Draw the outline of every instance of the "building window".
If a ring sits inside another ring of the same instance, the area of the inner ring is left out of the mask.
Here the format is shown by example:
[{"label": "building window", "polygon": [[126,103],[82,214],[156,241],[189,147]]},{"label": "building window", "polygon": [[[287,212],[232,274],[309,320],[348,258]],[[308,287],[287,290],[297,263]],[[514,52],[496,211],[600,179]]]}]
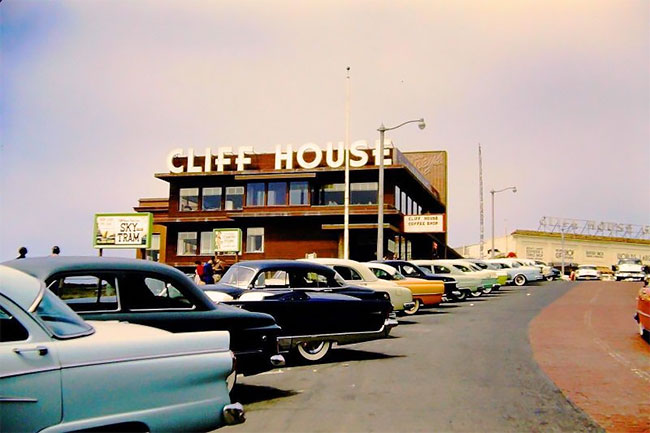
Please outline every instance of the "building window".
[{"label": "building window", "polygon": [[221,209],[222,195],[222,187],[207,187],[202,189],[202,209],[206,211],[215,211]]},{"label": "building window", "polygon": [[407,212],[407,197],[405,192],[403,190],[401,193],[401,207],[400,211],[404,214],[408,213]]},{"label": "building window", "polygon": [[377,204],[378,188],[378,182],[365,182],[363,183],[352,183],[350,186],[350,204]]},{"label": "building window", "polygon": [[265,202],[265,184],[261,182],[259,183],[247,183],[247,191],[246,206],[264,206]]},{"label": "building window", "polygon": [[200,243],[200,255],[214,255],[214,235],[212,230],[207,232],[201,232]]},{"label": "building window", "polygon": [[246,247],[246,252],[251,253],[260,253],[264,252],[264,230],[263,226],[258,228],[247,228]]},{"label": "building window", "polygon": [[197,255],[197,232],[178,232],[177,255],[180,256]]},{"label": "building window", "polygon": [[394,193],[395,201],[395,207],[399,212],[401,209],[401,200],[400,202],[401,195],[400,188],[397,186],[395,186],[395,195]]},{"label": "building window", "polygon": [[417,207],[417,213],[418,215],[422,214],[422,208],[419,204]]},{"label": "building window", "polygon": [[411,198],[409,197],[407,197],[407,212],[406,212],[408,215],[412,215],[412,207],[413,203]]},{"label": "building window", "polygon": [[198,204],[199,188],[181,188],[180,190],[179,211],[198,211]]},{"label": "building window", "polygon": [[290,205],[309,205],[308,188],[308,181],[297,181],[290,183]]},{"label": "building window", "polygon": [[230,210],[243,209],[244,186],[232,186],[230,187],[226,187],[225,202],[225,209]]},{"label": "building window", "polygon": [[268,206],[279,206],[287,204],[287,182],[270,182],[268,185]]},{"label": "building window", "polygon": [[146,260],[156,261],[157,262],[159,261],[160,247],[160,234],[151,234],[151,248],[146,250],[146,254],[145,256]]},{"label": "building window", "polygon": [[324,205],[344,205],[345,184],[324,184],[321,190],[321,198],[320,203]]}]

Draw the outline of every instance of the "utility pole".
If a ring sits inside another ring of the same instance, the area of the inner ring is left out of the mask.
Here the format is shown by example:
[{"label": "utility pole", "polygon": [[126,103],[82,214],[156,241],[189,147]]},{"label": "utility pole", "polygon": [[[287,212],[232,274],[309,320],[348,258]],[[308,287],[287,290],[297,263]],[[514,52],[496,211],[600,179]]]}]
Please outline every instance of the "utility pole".
[{"label": "utility pole", "polygon": [[349,147],[350,107],[350,67],[347,67],[345,109],[345,131],[344,154],[345,169],[344,194],[344,259],[349,259],[349,198],[350,180],[349,157]]},{"label": "utility pole", "polygon": [[484,255],[484,210],[483,187],[482,160],[482,154],[480,142],[478,146],[479,168],[479,186],[480,208],[480,244],[479,259],[483,259]]}]

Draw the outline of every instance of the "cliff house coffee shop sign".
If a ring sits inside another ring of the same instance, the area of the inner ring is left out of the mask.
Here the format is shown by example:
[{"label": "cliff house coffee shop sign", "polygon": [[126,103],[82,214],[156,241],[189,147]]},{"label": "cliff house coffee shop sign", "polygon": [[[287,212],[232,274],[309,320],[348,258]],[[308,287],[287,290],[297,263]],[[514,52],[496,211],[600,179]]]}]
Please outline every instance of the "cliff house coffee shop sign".
[{"label": "cliff house coffee shop sign", "polygon": [[[235,150],[231,147],[205,148],[202,155],[196,154],[194,148],[189,148],[185,151],[181,148],[173,149],[167,156],[167,167],[170,173],[189,173],[239,171],[251,169],[252,160],[250,156],[256,153],[252,146],[241,146]],[[312,169],[320,166],[324,163],[329,168],[341,168],[345,162],[345,150],[343,142],[334,143],[328,142],[324,150],[315,143],[307,143],[294,150],[292,145],[276,146],[274,167],[276,170],[297,168]],[[370,163],[371,156],[375,166],[381,165],[377,149],[380,140],[377,140],[371,148],[366,140],[358,140],[350,144],[349,153],[350,167],[355,168],[364,167]],[[384,140],[384,165],[392,165],[391,153],[393,145],[391,140]],[[186,166],[179,163],[175,158],[187,158]],[[197,159],[201,158],[202,164]]]},{"label": "cliff house coffee shop sign", "polygon": [[94,220],[94,226],[93,247],[97,249],[110,248],[150,248],[153,218],[151,213],[133,213],[129,214],[96,214]]},{"label": "cliff house coffee shop sign", "polygon": [[444,214],[424,214],[420,215],[404,215],[404,233],[445,233]]}]

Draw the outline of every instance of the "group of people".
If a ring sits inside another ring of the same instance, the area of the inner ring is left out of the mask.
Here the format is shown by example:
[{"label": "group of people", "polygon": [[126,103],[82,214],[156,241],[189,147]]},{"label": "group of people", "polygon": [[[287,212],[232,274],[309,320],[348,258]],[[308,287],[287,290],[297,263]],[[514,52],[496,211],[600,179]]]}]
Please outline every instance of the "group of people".
[{"label": "group of people", "polygon": [[[18,255],[15,259],[21,259],[26,258],[27,252],[28,254],[28,250],[26,247],[22,246],[23,247],[20,247],[18,251]],[[51,256],[59,256],[60,254],[60,247],[55,245],[52,248]]]},{"label": "group of people", "polygon": [[196,266],[194,280],[198,284],[213,284],[219,281],[225,270],[225,263],[216,256],[209,259],[204,263],[200,261],[195,261]]}]

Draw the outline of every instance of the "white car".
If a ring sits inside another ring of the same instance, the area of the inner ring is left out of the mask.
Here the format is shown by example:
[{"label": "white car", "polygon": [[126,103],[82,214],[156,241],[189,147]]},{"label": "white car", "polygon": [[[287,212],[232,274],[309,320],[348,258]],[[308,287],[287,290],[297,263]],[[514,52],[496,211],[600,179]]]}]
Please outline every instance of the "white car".
[{"label": "white car", "polygon": [[499,259],[490,259],[484,261],[501,264],[502,268],[508,272],[508,283],[518,286],[523,286],[532,281],[541,281],[545,279],[539,268],[534,266],[527,266],[521,263],[518,259],[510,258],[503,258]]},{"label": "white car", "polygon": [[442,275],[452,277],[457,280],[458,288],[461,292],[461,300],[468,296],[479,296],[482,292],[482,277],[472,272],[464,272],[461,268],[467,268],[458,264],[454,265],[451,261],[443,260],[431,260],[421,259],[419,260],[412,260],[412,263],[416,264],[421,267],[436,275]]},{"label": "white car", "polygon": [[576,280],[601,280],[601,272],[596,269],[598,268],[594,265],[579,265],[575,272],[575,276]]},{"label": "white car", "polygon": [[308,261],[327,266],[335,270],[347,283],[365,287],[379,291],[383,291],[389,294],[391,302],[394,311],[399,312],[412,309],[415,305],[413,299],[411,290],[401,286],[391,281],[386,281],[378,278],[365,264],[352,260],[333,258],[314,258],[312,259],[300,259],[300,261]]},{"label": "white car", "polygon": [[85,322],[39,280],[12,268],[0,266],[0,430],[4,432],[136,431],[149,432],[188,431],[208,431],[226,424],[236,424],[244,421],[243,407],[237,403],[231,405],[225,379],[233,370],[233,356],[229,349],[229,333],[225,331],[200,332],[174,334],[158,329],[122,322]]},{"label": "white car", "polygon": [[626,259],[620,259],[617,266],[616,265],[615,277],[617,281],[626,280],[632,280],[643,281],[646,277],[645,268],[641,260],[636,258],[628,258]]}]

